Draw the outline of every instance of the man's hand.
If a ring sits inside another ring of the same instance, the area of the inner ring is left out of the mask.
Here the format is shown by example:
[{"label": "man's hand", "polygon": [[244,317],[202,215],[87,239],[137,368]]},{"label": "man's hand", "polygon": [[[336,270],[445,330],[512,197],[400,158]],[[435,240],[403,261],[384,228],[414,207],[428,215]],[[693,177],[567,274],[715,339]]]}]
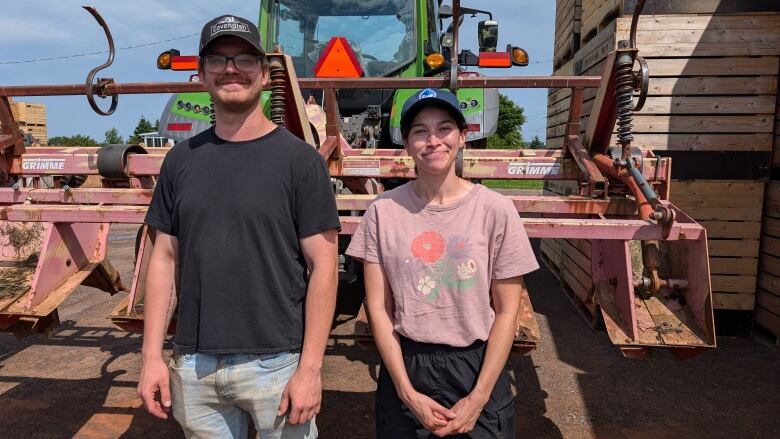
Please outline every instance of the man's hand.
[{"label": "man's hand", "polygon": [[319,369],[299,368],[290,379],[285,388],[282,395],[282,399],[278,411],[278,416],[284,416],[289,411],[287,418],[287,422],[291,424],[302,424],[309,421],[320,411],[322,390],[321,374]]},{"label": "man's hand", "polygon": [[479,398],[471,394],[459,400],[452,408],[452,412],[456,415],[446,426],[440,427],[431,431],[437,436],[441,437],[453,434],[462,434],[470,432],[474,427],[481,413],[486,402],[483,398]]},{"label": "man's hand", "polygon": [[410,397],[405,398],[404,402],[409,408],[415,416],[423,425],[428,430],[433,431],[447,426],[451,419],[455,418],[455,413],[439,404],[429,397],[421,393],[415,391]]},{"label": "man's hand", "polygon": [[[161,357],[153,360],[144,359],[143,363],[138,386],[137,391],[142,400],[147,411],[151,414],[162,419],[167,419],[172,406],[169,385],[170,379],[169,370]],[[159,399],[156,397],[159,392]]]}]

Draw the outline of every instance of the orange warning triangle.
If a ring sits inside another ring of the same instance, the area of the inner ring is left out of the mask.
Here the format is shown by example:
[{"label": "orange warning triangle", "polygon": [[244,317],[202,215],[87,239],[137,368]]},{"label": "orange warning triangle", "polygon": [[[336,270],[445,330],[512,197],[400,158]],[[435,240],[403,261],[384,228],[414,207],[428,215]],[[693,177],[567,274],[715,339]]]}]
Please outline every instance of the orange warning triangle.
[{"label": "orange warning triangle", "polygon": [[323,51],[314,70],[315,76],[319,78],[357,78],[363,76],[363,70],[354,53],[344,37],[332,37],[326,47]]}]

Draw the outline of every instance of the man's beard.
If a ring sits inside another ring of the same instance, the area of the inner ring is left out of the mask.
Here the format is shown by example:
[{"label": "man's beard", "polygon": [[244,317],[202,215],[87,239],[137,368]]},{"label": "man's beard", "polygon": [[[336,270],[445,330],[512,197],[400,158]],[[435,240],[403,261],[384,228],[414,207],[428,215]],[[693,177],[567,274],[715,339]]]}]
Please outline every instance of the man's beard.
[{"label": "man's beard", "polygon": [[[222,100],[219,93],[214,93],[212,98],[218,111],[234,114],[242,114],[250,111],[259,104],[261,98],[262,88],[250,83],[249,86],[249,90],[251,97],[248,99],[239,101],[235,100]],[[244,81],[241,85],[245,86],[247,85]]]},{"label": "man's beard", "polygon": [[229,100],[225,101],[220,98],[219,94],[215,94],[212,98],[218,111],[224,112],[225,113],[240,114],[248,112],[260,103],[262,89],[256,93],[253,93],[251,98],[249,99],[239,101],[233,100]]}]

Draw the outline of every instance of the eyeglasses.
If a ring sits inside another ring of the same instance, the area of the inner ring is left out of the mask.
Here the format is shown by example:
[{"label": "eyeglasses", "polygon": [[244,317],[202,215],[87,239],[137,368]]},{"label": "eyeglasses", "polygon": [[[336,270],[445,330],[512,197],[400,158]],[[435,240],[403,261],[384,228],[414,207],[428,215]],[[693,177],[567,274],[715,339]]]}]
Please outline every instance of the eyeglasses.
[{"label": "eyeglasses", "polygon": [[235,67],[238,70],[246,73],[254,71],[263,57],[250,54],[240,54],[233,57],[228,57],[220,55],[207,55],[203,57],[203,66],[205,71],[212,73],[220,73],[226,70],[228,61],[232,60]]}]

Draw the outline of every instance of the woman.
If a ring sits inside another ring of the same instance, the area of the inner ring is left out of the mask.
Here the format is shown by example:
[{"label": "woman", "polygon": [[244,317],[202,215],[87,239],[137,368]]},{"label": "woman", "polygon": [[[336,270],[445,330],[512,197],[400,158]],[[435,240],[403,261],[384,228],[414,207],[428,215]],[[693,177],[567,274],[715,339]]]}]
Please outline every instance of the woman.
[{"label": "woman", "polygon": [[401,119],[401,130],[405,148],[416,164],[417,179],[381,195],[367,210],[346,253],[363,261],[368,316],[376,344],[383,361],[376,397],[377,438],[425,438],[457,434],[471,438],[514,437],[513,419],[514,407],[506,363],[513,341],[523,285],[522,276],[538,267],[522,224],[510,200],[484,187],[458,177],[455,170],[456,157],[465,144],[466,123],[455,96],[445,91],[427,89],[417,92],[404,106]]}]

